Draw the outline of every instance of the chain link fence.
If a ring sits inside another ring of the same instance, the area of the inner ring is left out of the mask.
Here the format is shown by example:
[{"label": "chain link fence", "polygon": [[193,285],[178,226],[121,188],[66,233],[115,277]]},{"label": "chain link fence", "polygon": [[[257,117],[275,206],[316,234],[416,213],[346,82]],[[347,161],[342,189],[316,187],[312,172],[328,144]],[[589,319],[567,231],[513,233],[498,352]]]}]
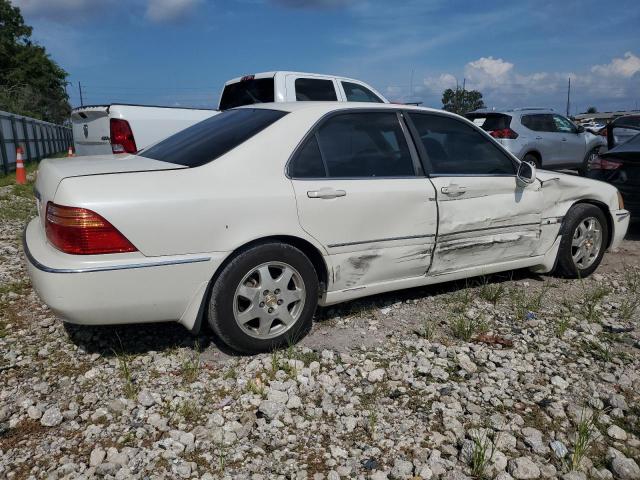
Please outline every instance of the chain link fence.
[{"label": "chain link fence", "polygon": [[16,154],[16,148],[22,145],[24,152],[24,161],[38,161],[50,155],[65,151],[73,144],[73,137],[71,128],[11,113],[0,111],[0,156],[2,173],[7,174],[15,170]]}]

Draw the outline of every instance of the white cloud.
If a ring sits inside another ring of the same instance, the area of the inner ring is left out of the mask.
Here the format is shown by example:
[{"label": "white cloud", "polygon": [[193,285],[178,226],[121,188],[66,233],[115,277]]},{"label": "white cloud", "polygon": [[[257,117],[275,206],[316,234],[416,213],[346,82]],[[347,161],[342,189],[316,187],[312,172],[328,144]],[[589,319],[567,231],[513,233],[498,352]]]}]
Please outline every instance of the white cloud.
[{"label": "white cloud", "polygon": [[19,7],[22,13],[27,16],[31,17],[48,19],[63,23],[71,22],[73,19],[84,18],[101,14],[108,8],[117,5],[117,0],[10,0],[13,5]]},{"label": "white cloud", "polygon": [[148,2],[145,16],[150,20],[157,23],[173,22],[182,20],[190,16],[201,2],[201,0],[148,0]]},{"label": "white cloud", "polygon": [[[566,99],[567,81],[571,78],[573,96],[572,101],[591,104],[617,102],[623,104],[627,101],[630,106],[637,96],[637,92],[640,88],[640,58],[628,51],[622,58],[613,58],[610,63],[603,65],[595,65],[585,72],[546,72],[520,73],[514,64],[501,58],[483,57],[467,63],[463,69],[463,76],[458,78],[458,83],[462,85],[462,78],[466,79],[466,88],[482,91],[486,105],[499,107],[497,108],[520,106],[558,106]],[[424,79],[424,87],[432,94],[440,94],[444,89],[456,86],[456,78],[450,73],[443,73],[436,76],[431,76]]]},{"label": "white cloud", "polygon": [[594,74],[605,76],[618,76],[628,78],[640,71],[640,58],[630,52],[626,52],[623,58],[615,58],[608,64],[593,66],[591,70]]}]

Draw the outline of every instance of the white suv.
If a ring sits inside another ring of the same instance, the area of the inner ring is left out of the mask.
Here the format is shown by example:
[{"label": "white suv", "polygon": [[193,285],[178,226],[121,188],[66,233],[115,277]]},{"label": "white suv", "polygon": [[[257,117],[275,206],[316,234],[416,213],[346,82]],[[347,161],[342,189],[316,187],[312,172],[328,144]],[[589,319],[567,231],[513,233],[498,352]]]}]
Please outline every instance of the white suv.
[{"label": "white suv", "polygon": [[569,168],[576,169],[582,174],[587,173],[590,162],[606,144],[603,137],[594,135],[565,117],[549,109],[527,108],[500,111],[483,109],[469,113],[465,116],[495,138],[511,153],[521,160],[533,163],[539,168],[552,170]]}]

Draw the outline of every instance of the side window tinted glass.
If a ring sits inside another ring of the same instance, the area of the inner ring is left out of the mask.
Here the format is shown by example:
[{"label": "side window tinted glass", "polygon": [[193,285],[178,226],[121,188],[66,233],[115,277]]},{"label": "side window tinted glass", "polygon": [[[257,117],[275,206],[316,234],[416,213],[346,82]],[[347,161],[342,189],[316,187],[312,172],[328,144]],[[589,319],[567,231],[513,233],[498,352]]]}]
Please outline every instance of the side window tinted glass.
[{"label": "side window tinted glass", "polygon": [[337,101],[337,97],[333,82],[334,81],[329,80],[305,78],[299,78],[295,80],[296,100],[301,101]]},{"label": "side window tinted glass", "polygon": [[555,131],[555,125],[552,116],[548,114],[534,114],[530,115],[524,115],[521,120],[521,123],[526,127],[533,131],[546,132],[551,132]]},{"label": "side window tinted glass", "polygon": [[430,161],[433,174],[444,175],[450,174],[487,175],[515,174],[515,167],[510,157],[491,141],[471,126],[448,116],[410,113]]},{"label": "side window tinted glass", "polygon": [[566,118],[562,116],[558,115],[553,115],[553,120],[556,130],[556,131],[566,133],[572,133],[576,131],[574,125]]},{"label": "side window tinted glass", "polygon": [[365,87],[364,86],[349,82],[345,82],[341,82],[346,95],[347,101],[354,102],[370,102],[383,103],[382,99],[381,99],[370,90]]},{"label": "side window tinted glass", "polygon": [[301,150],[300,149],[289,166],[289,175],[294,178],[320,178],[326,176],[323,162],[315,135],[312,135],[307,141]]},{"label": "side window tinted glass", "polygon": [[383,113],[369,112],[342,114],[331,118],[319,128],[318,133],[321,152],[327,166],[329,177],[369,178],[374,177],[402,177],[415,175],[414,167],[407,143],[395,112]]}]

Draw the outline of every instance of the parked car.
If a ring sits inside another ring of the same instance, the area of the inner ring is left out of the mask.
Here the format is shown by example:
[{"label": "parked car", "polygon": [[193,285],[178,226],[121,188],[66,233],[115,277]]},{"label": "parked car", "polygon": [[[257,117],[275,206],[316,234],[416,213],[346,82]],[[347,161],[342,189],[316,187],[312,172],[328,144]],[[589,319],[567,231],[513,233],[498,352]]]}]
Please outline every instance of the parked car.
[{"label": "parked car", "polygon": [[640,128],[640,115],[625,115],[615,119],[600,131],[600,135],[606,138],[608,149],[612,149],[618,145],[624,143],[637,135]]},{"label": "parked car", "polygon": [[24,249],[33,286],[44,301],[66,321],[84,324],[177,321],[196,332],[205,317],[219,338],[235,350],[246,352],[268,351],[301,337],[309,328],[317,304],[328,305],[378,293],[528,267],[542,273],[554,271],[572,278],[589,276],[598,266],[606,249],[618,247],[630,221],[615,187],[581,177],[541,171],[509,154],[495,139],[464,118],[439,110],[380,103],[301,102],[264,104],[227,110],[134,155],[44,160],[35,183],[39,215],[26,227]]},{"label": "parked car", "polygon": [[[600,154],[591,165],[589,177],[609,183],[616,187],[622,194],[626,208],[631,212],[632,220],[637,220],[640,215],[640,125],[633,128],[625,128],[626,130],[635,131],[636,135],[622,143],[614,145],[612,149]],[[618,136],[614,127],[612,137]]]},{"label": "parked car", "polygon": [[226,82],[221,94],[217,110],[121,104],[86,106],[74,109],[71,116],[76,154],[81,156],[111,154],[134,153],[171,135],[229,108],[258,103],[308,101],[336,101],[389,103],[384,97],[370,86],[358,80],[342,77],[312,73],[277,71],[239,77]]},{"label": "parked car", "polygon": [[603,138],[586,131],[564,116],[556,113],[552,110],[537,108],[524,108],[498,111],[490,110],[477,110],[467,115],[468,118],[495,138],[510,152],[521,160],[534,164],[538,167],[550,170],[565,169],[577,169],[582,174],[586,173],[589,163],[606,144]]}]

